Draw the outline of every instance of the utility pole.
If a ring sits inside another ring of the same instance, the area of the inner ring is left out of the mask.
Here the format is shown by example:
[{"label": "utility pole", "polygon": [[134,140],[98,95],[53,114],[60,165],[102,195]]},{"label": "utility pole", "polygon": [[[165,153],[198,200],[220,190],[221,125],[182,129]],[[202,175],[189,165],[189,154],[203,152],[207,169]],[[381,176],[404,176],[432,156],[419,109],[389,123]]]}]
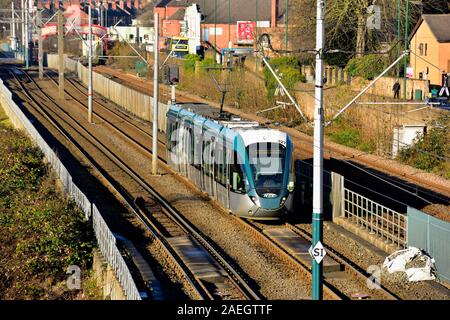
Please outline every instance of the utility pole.
[{"label": "utility pole", "polygon": [[26,69],[30,68],[29,67],[29,34],[28,15],[28,2],[29,1],[25,0],[25,55],[24,60],[25,58]]},{"label": "utility pole", "polygon": [[42,17],[41,11],[42,10],[38,9],[37,13],[37,17],[38,37],[38,54],[39,74],[39,79],[43,79],[43,51],[42,32],[42,24],[41,15]]},{"label": "utility pole", "polygon": [[155,35],[154,46],[154,74],[153,85],[154,89],[153,96],[153,125],[152,150],[152,174],[155,175],[158,173],[157,160],[158,162],[158,99],[158,91],[159,69],[159,15],[156,11],[154,14],[154,31]]},{"label": "utility pole", "polygon": [[[405,3],[406,8],[405,13],[405,32],[404,37],[405,45],[404,43],[405,51],[407,51],[409,47],[408,38],[408,26],[409,4],[409,0],[406,0],[406,5]],[[407,79],[406,75],[407,67],[407,55],[405,55],[404,58],[404,95],[403,97],[405,101],[407,97],[407,89],[406,91]]]},{"label": "utility pole", "polygon": [[24,13],[24,0],[21,0],[21,21],[22,19],[21,26],[21,32],[22,30],[21,37],[21,47],[22,57],[26,56],[25,55],[24,47],[25,41],[25,30]]},{"label": "utility pole", "polygon": [[[400,50],[401,40],[400,42],[401,34],[401,30],[400,32],[401,25],[400,21],[401,17],[401,9],[400,0],[397,0],[397,43],[397,57],[400,56]],[[399,79],[400,71],[400,65],[398,64],[396,68],[397,68],[397,80]]]},{"label": "utility pole", "polygon": [[92,12],[91,3],[89,3],[88,10],[89,25],[88,44],[89,42],[88,53],[88,121],[89,123],[93,123],[92,119],[93,105],[93,100],[92,102],[93,94],[93,84],[92,63]]},{"label": "utility pole", "polygon": [[288,21],[288,14],[289,0],[285,0],[285,47],[286,55],[288,55]]},{"label": "utility pole", "polygon": [[217,7],[216,9],[217,1],[218,0],[214,0],[214,52],[214,60],[217,61],[217,27],[216,13]]},{"label": "utility pole", "polygon": [[64,52],[63,31],[63,14],[61,10],[59,10],[58,13],[58,50],[59,68],[58,73],[59,77],[58,82],[59,80],[59,97],[64,100],[64,55],[63,57]]},{"label": "utility pole", "polygon": [[[318,244],[322,242],[323,234],[322,227],[323,229],[323,142],[324,138],[323,127],[324,122],[323,97],[323,56],[325,40],[325,22],[326,0],[317,0],[316,38],[316,53],[315,98],[314,125],[313,162],[313,202],[312,225],[312,249]],[[322,286],[323,280],[323,269],[322,262],[318,263],[312,258],[312,300],[322,300],[323,294],[323,290]]]},{"label": "utility pole", "polygon": [[231,40],[231,0],[228,0],[228,41],[228,47],[230,48],[232,47]]},{"label": "utility pole", "polygon": [[17,42],[16,40],[15,23],[15,13],[14,2],[12,2],[11,5],[12,12],[11,29],[11,38],[12,50],[15,51],[15,47]]}]

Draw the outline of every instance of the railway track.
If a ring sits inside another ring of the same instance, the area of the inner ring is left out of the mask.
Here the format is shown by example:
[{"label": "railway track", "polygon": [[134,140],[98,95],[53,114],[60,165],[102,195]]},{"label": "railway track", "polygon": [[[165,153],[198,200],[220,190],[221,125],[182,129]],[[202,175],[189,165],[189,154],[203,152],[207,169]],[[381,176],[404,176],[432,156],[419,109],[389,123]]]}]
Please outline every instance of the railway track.
[{"label": "railway track", "polygon": [[[87,159],[89,163],[102,178],[103,182],[142,224],[145,228],[159,244],[162,250],[173,262],[178,270],[200,299],[246,299],[257,300],[261,299],[258,293],[249,286],[239,271],[210,242],[176,211],[164,198],[142,179],[139,175],[120,159],[107,147],[66,112],[45,93],[28,73],[16,68],[20,71],[44,97],[35,93],[31,94],[14,71],[10,72],[30,102],[30,106],[43,117],[79,152]],[[112,179],[107,177],[104,171],[69,133],[54,118],[59,118],[74,130],[84,137],[118,168],[124,172],[146,191],[151,202],[149,206],[149,200],[134,199]],[[49,98],[53,105],[70,120],[64,120],[60,114],[46,106]]]},{"label": "railway track", "polygon": [[[369,279],[371,275],[366,273],[364,270],[357,265],[353,263],[340,253],[331,246],[324,243],[323,245],[326,251],[328,256],[338,263],[344,267],[342,271],[353,276],[360,281],[366,283],[367,279]],[[293,231],[297,235],[309,243],[312,241],[312,236],[306,231],[295,225],[290,223],[286,223],[286,227]],[[377,295],[384,296],[388,300],[397,300],[400,298],[386,288],[380,285],[380,287],[377,291]]]},{"label": "railway track", "polygon": [[[295,268],[304,275],[310,275],[310,267],[307,261],[310,257],[300,260],[291,254],[288,248],[276,242],[254,223],[236,217],[236,219],[262,243],[274,253]],[[156,207],[154,201],[147,201],[141,198],[136,204],[142,212],[148,211],[153,213],[149,221],[155,229],[162,230],[163,237],[171,237],[176,238],[185,232],[185,225],[178,222],[178,216],[174,219],[163,209]],[[366,281],[368,276],[359,270],[357,266],[353,266],[336,252],[332,253],[334,261],[338,261],[340,272],[345,272],[348,276],[352,276],[361,281]],[[121,129],[106,117],[98,113],[98,108],[94,110],[94,115],[114,130],[119,132],[137,147],[147,154],[151,154],[151,150],[135,140],[136,137],[132,137]],[[324,291],[327,298],[332,299],[347,299],[352,297],[345,294],[331,284],[326,282],[324,287]],[[128,122],[131,120],[125,115],[121,115],[119,110],[113,111],[109,107],[102,104],[94,99],[94,103],[110,114],[116,119],[122,122]],[[394,295],[382,288],[382,292],[377,296],[386,299],[397,299]],[[299,236],[310,243],[310,239],[291,225],[286,225]],[[150,133],[136,125],[131,123],[130,125],[137,130],[147,138],[151,137]],[[84,108],[88,107],[72,94],[66,93],[73,99]],[[73,83],[69,81],[76,91],[86,97],[85,93]],[[59,84],[49,75],[55,85]],[[159,139],[160,144],[164,147],[164,142]],[[166,161],[161,156],[160,161]],[[187,180],[182,179],[184,183]],[[172,245],[176,243],[175,240]]]},{"label": "railway track", "polygon": [[[264,243],[270,247],[277,256],[288,262],[300,271],[304,273],[310,274],[310,267],[304,259],[300,261],[296,258],[289,254],[289,249],[278,244],[272,240],[261,230],[253,223],[242,219],[236,218],[239,222],[245,226],[249,231],[253,232],[258,239],[258,241]],[[359,279],[359,281],[366,281],[368,276],[364,274],[356,268],[352,266],[341,256],[339,258],[333,259],[339,261],[340,268],[348,274],[352,275]],[[325,284],[325,289],[327,296],[332,299],[350,298],[340,292],[330,284]],[[382,293],[377,296],[382,296],[387,299],[393,299],[397,298],[384,289],[382,289]],[[86,93],[71,81],[69,81],[74,88],[86,97]],[[143,130],[140,131],[150,138],[151,134]],[[102,108],[109,109],[108,107],[97,102]],[[302,239],[310,242],[312,239],[306,239],[306,236],[302,236]],[[164,146],[164,142],[159,139],[160,144]],[[147,152],[151,152],[151,151],[145,148]],[[306,259],[310,260],[309,255]],[[58,83],[53,80],[56,85]],[[295,233],[299,234],[299,230]],[[122,116],[121,119],[125,119]],[[86,109],[87,107],[83,104]]]},{"label": "railway track", "polygon": [[[341,300],[365,298],[370,299],[396,300],[399,298],[382,286],[379,290],[368,290],[366,284],[369,277],[362,269],[348,261],[345,257],[329,246],[324,245],[327,253],[322,263],[324,271],[324,280],[323,287],[324,297],[335,300]],[[312,282],[311,256],[308,251],[310,247],[312,238],[307,233],[295,226],[288,223],[284,226],[271,227],[267,228],[256,222],[243,219],[236,217],[236,219],[260,241],[269,250],[273,252],[287,263],[294,267],[300,272],[307,273]],[[350,287],[355,287],[356,283],[358,287],[368,293],[362,293],[355,294]]]}]

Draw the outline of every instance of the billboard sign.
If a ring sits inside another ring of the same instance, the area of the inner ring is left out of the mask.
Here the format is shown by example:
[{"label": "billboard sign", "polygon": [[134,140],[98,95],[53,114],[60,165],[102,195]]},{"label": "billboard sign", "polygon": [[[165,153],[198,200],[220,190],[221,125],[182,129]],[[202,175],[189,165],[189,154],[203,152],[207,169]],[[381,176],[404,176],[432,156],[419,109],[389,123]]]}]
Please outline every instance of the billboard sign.
[{"label": "billboard sign", "polygon": [[242,44],[252,44],[254,41],[256,29],[256,22],[252,21],[238,21],[237,24],[237,43]]}]

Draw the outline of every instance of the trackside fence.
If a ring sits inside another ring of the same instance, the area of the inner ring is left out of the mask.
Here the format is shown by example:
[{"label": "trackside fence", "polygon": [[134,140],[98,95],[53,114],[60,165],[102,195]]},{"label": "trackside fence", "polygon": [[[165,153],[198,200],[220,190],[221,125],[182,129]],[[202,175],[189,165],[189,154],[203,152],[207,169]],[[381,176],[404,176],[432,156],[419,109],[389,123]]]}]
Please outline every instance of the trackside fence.
[{"label": "trackside fence", "polygon": [[433,258],[434,258],[438,277],[446,282],[450,283],[450,223],[436,218],[414,208],[408,207],[408,245],[423,249]]},{"label": "trackside fence", "polygon": [[72,180],[70,173],[56,154],[39,133],[32,123],[15,103],[12,98],[12,94],[0,78],[0,103],[11,121],[16,128],[22,129],[26,132],[42,151],[46,160],[61,182],[67,196],[75,202],[84,213],[86,221],[92,220],[95,235],[100,251],[116,274],[128,300],[141,300],[139,292],[128,268],[116,245],[116,239],[104,220],[98,210]]},{"label": "trackside fence", "polygon": [[[334,172],[330,172],[324,171],[324,211],[325,217],[331,210],[333,218],[343,218],[371,234],[386,242],[401,248],[407,247],[407,222],[408,218],[406,214],[397,212],[362,195],[351,190],[344,186],[344,177]],[[297,171],[298,181],[305,180],[304,185],[308,185],[312,189],[312,164],[300,160]],[[312,195],[312,191],[308,193]]]},{"label": "trackside fence", "polygon": [[343,190],[343,198],[341,203],[342,207],[341,211],[344,217],[358,226],[363,229],[387,242],[399,247],[403,248],[407,247],[407,215],[397,212],[382,205],[344,187]]}]

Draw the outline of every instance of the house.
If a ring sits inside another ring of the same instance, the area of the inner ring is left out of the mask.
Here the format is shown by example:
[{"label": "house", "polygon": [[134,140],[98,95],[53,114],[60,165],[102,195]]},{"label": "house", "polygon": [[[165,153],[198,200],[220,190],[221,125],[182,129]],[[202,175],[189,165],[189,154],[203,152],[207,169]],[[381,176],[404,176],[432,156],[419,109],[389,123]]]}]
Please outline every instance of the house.
[{"label": "house", "polygon": [[[269,28],[276,28],[279,22],[284,20],[285,2],[280,0],[219,0],[215,1],[207,0],[161,0],[155,4],[154,11],[159,13],[159,33],[161,45],[165,43],[165,39],[169,37],[180,36],[185,36],[192,37],[187,35],[190,31],[194,30],[202,45],[214,49],[218,52],[225,48],[234,47],[253,47],[255,34],[264,29],[266,33]],[[199,14],[200,19],[197,18],[195,10]]]},{"label": "house", "polygon": [[429,80],[430,85],[441,86],[443,82],[443,75],[450,72],[450,14],[424,14],[412,32],[409,39],[411,52],[410,61],[410,66],[412,69],[413,78]]},{"label": "house", "polygon": [[[61,8],[67,11],[68,8],[78,7],[87,14],[88,10],[87,5],[92,2],[93,6],[92,15],[94,23],[100,25],[107,27],[118,24],[118,25],[125,26],[131,25],[132,21],[142,8],[144,3],[148,2],[148,0],[103,0],[99,1],[83,0],[37,0],[37,8],[42,9],[45,11],[53,13]],[[85,21],[87,18],[83,17]]]},{"label": "house", "polygon": [[140,44],[145,45],[152,44],[154,39],[153,27],[145,27],[134,25],[130,26],[118,26],[114,28],[112,27],[108,28],[108,41],[126,41],[133,44]]}]

